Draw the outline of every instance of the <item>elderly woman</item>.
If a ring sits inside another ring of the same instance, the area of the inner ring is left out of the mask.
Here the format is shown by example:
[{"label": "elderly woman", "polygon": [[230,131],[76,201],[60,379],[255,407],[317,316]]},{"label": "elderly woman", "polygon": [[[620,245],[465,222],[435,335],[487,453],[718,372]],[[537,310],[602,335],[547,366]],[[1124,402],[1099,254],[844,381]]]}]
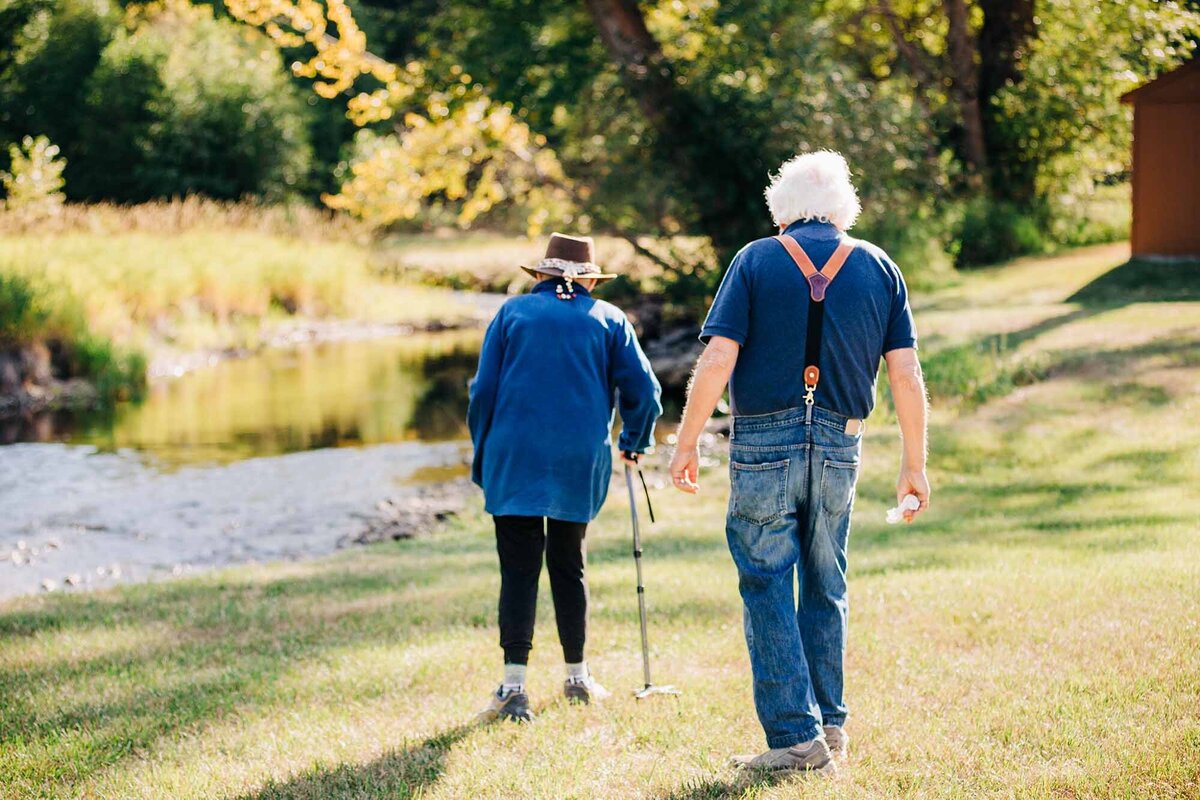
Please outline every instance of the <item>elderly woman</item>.
[{"label": "elderly woman", "polygon": [[475,449],[472,478],[485,492],[485,509],[494,519],[501,576],[499,607],[500,642],[505,660],[503,679],[481,718],[532,719],[525,687],[526,666],[532,645],[539,580],[544,552],[567,674],[564,690],[567,699],[586,703],[609,695],[590,674],[584,657],[588,595],[585,568],[587,527],[605,500],[612,473],[611,436],[614,406],[619,408],[623,426],[618,445],[629,464],[651,444],[654,424],[661,411],[660,388],[628,319],[617,307],[589,295],[597,283],[613,278],[594,263],[592,239],[552,234],[545,258],[526,271],[539,280],[529,294],[507,300],[488,328],[470,394],[468,422]]}]

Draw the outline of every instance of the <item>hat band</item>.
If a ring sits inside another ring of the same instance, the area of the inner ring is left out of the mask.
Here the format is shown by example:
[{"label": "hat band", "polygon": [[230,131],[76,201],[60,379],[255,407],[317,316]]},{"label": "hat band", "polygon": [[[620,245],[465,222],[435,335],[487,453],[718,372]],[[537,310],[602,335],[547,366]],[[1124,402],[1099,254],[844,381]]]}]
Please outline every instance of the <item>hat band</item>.
[{"label": "hat band", "polygon": [[556,258],[545,258],[538,262],[534,269],[538,270],[547,268],[560,270],[564,278],[572,279],[581,276],[600,272],[599,267],[593,263],[572,261]]}]

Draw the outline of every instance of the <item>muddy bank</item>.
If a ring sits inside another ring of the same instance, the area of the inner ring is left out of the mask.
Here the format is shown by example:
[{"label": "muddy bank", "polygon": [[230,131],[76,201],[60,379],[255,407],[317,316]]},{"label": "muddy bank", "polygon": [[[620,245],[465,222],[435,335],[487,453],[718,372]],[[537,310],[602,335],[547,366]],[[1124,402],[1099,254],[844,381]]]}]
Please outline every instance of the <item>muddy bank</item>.
[{"label": "muddy bank", "polygon": [[7,419],[48,409],[88,408],[95,405],[99,398],[95,388],[89,381],[77,378],[56,378],[51,349],[40,342],[28,345],[0,349],[0,423]]},{"label": "muddy bank", "polygon": [[47,591],[79,590],[163,578],[238,563],[301,559],[321,555],[352,544],[421,535],[479,498],[466,479],[442,480],[446,475],[462,474],[469,451],[460,443],[399,443],[360,448],[323,449],[211,466],[164,471],[135,452],[99,453],[89,447],[47,444],[5,446],[0,463],[0,496],[5,512],[0,522],[0,598]]}]

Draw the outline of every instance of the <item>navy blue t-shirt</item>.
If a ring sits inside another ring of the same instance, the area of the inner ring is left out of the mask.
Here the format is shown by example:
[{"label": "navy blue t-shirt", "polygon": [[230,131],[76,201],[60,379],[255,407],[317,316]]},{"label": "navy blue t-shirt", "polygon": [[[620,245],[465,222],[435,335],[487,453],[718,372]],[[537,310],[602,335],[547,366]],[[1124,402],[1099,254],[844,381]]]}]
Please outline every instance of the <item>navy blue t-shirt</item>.
[{"label": "navy blue t-shirt", "polygon": [[[803,406],[803,376],[809,292],[805,278],[780,242],[768,237],[748,244],[736,255],[724,277],[702,329],[701,340],[707,343],[712,336],[724,336],[742,345],[730,382],[731,405],[734,415],[759,415]],[[874,407],[876,379],[882,354],[896,349],[916,347],[916,332],[901,271],[880,248],[860,240],[852,240],[856,246],[827,290],[820,359],[821,375],[815,397],[815,405],[855,418],[867,418]],[[789,226],[784,233],[795,238],[820,270],[845,237],[832,224],[802,220]]]}]

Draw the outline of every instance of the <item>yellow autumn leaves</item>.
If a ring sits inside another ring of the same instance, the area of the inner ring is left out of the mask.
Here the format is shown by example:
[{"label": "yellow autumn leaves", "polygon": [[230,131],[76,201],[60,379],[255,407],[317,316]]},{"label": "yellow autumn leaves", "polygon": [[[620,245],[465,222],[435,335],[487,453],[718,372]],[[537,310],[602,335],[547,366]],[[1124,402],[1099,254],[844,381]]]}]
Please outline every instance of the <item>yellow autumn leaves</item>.
[{"label": "yellow autumn leaves", "polygon": [[322,196],[325,203],[378,226],[427,217],[444,218],[449,211],[457,225],[465,228],[498,207],[520,216],[530,235],[537,235],[549,222],[572,214],[571,189],[555,153],[504,105],[495,104],[462,70],[451,70],[440,89],[417,61],[399,67],[371,53],[347,3],[340,0],[224,0],[234,18],[263,30],[280,49],[312,48],[312,55],[291,65],[293,75],[311,79],[316,93],[327,100],[352,90],[362,77],[383,84],[380,88],[354,93],[347,103],[348,116],[359,127],[400,116],[394,132],[382,135],[366,130],[359,132],[347,179],[338,194]]},{"label": "yellow autumn leaves", "polygon": [[[386,117],[386,98],[401,91],[400,70],[394,65],[368,52],[365,34],[359,28],[348,5],[342,0],[326,0],[324,4],[311,0],[226,0],[226,7],[234,18],[263,30],[278,47],[292,49],[309,44],[315,52],[307,60],[294,62],[291,66],[293,74],[312,79],[314,91],[327,100],[351,89],[361,76],[368,75],[385,84],[384,88],[355,96],[355,122],[360,125]],[[378,109],[377,115],[371,116],[371,109]]]},{"label": "yellow autumn leaves", "polygon": [[349,212],[377,226],[418,218],[428,209],[445,212],[449,207],[458,226],[466,227],[501,204],[512,204],[512,211],[521,214],[530,236],[538,233],[548,224],[572,213],[570,186],[554,153],[542,146],[526,125],[517,120],[507,107],[496,105],[481,94],[451,107],[441,116],[405,115],[402,135],[378,136],[364,130],[356,140],[356,157],[350,167],[350,175],[337,195],[324,197],[326,204]]}]

